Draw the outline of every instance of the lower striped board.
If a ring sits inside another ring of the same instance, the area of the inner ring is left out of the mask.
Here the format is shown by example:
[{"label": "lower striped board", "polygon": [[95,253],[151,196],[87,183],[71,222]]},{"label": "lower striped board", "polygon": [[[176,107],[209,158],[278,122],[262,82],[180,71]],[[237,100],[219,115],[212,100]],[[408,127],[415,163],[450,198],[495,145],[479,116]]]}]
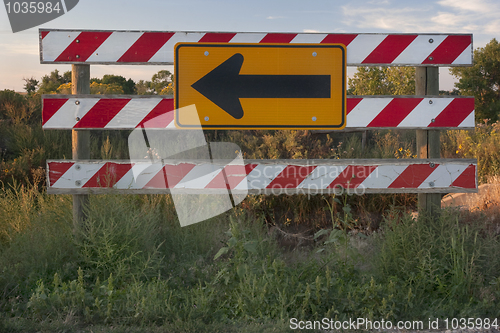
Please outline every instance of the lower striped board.
[{"label": "lower striped board", "polygon": [[[42,124],[44,129],[131,129],[143,127],[148,128],[175,128],[174,121],[174,103],[172,98],[167,96],[110,95],[106,96],[88,95],[43,95]],[[452,128],[474,128],[475,124],[474,115],[474,97],[412,96],[347,96],[346,111],[346,129],[385,128],[411,129]],[[305,110],[306,113],[314,110]]]},{"label": "lower striped board", "polygon": [[161,163],[152,163],[145,161],[89,161],[53,160],[47,162],[47,174],[48,194],[121,193],[152,194],[165,193],[210,194],[225,193],[229,190],[235,194],[267,194],[271,195],[290,194],[320,194],[341,193],[343,189],[355,194],[374,193],[424,193],[477,192],[477,160],[438,159],[420,160],[415,159],[393,160],[245,160],[244,164],[238,165],[216,160],[212,161],[193,160],[189,161],[168,161]]}]

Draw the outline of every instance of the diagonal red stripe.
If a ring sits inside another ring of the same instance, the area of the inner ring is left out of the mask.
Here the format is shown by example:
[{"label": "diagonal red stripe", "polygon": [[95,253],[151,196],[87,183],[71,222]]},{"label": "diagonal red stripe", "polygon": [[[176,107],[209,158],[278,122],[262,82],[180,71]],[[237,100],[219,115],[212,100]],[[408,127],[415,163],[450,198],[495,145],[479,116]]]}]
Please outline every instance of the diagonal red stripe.
[{"label": "diagonal red stripe", "polygon": [[259,42],[262,43],[290,43],[297,35],[298,34],[282,33],[269,33]]},{"label": "diagonal red stripe", "polygon": [[159,188],[161,189],[172,188],[176,186],[195,166],[194,164],[185,163],[181,163],[177,165],[165,165],[143,188]]},{"label": "diagonal red stripe", "polygon": [[74,62],[85,62],[89,57],[113,32],[85,31],[87,32],[81,32],[71,43],[55,60],[55,62],[65,62],[69,61]]},{"label": "diagonal red stripe", "polygon": [[104,128],[122,109],[131,99],[100,99],[82,118],[73,128]]},{"label": "diagonal red stripe", "polygon": [[430,164],[410,164],[387,188],[418,188],[429,176],[432,172],[436,170],[438,163],[433,168],[428,165]]},{"label": "diagonal red stripe", "polygon": [[75,163],[73,162],[49,162],[48,164],[49,174],[50,186],[53,186]]},{"label": "diagonal red stripe", "polygon": [[414,110],[417,105],[424,99],[422,98],[394,98],[366,127],[396,127],[407,117],[410,112]]},{"label": "diagonal red stripe", "polygon": [[389,35],[364,59],[362,63],[377,64],[388,64],[393,62],[417,37],[417,35]]},{"label": "diagonal red stripe", "polygon": [[350,165],[326,188],[334,188],[341,187],[345,189],[350,188],[357,188],[378,166],[354,166]]},{"label": "diagonal red stripe", "polygon": [[461,55],[465,49],[471,45],[472,41],[471,36],[448,36],[421,64],[452,64],[455,59]]},{"label": "diagonal red stripe", "polygon": [[466,119],[474,110],[474,98],[455,98],[435,119],[435,121],[430,123],[427,127],[456,127]]},{"label": "diagonal red stripe", "polygon": [[217,42],[226,43],[230,41],[236,34],[237,33],[207,33],[197,42]]},{"label": "diagonal red stripe", "polygon": [[68,100],[67,98],[63,99],[55,99],[49,98],[45,99],[44,97],[43,101],[42,112],[42,125],[45,125],[46,122],[54,116],[54,115]]},{"label": "diagonal red stripe", "polygon": [[280,189],[295,188],[318,166],[302,166],[288,165],[266,188],[276,189]]},{"label": "diagonal red stripe", "polygon": [[132,167],[132,163],[123,163],[107,162],[83,185],[83,188],[90,188],[111,187],[115,185]]},{"label": "diagonal red stripe", "polygon": [[[223,170],[223,172],[221,172],[205,187],[211,189],[221,189],[225,188],[229,189],[233,189],[245,178],[247,174],[247,170],[245,165],[226,165]],[[227,184],[224,177],[224,176],[224,172],[227,179]]]},{"label": "diagonal red stripe", "polygon": [[475,188],[477,187],[476,178],[476,166],[472,164],[465,169],[462,173],[451,185],[452,187],[469,188]]},{"label": "diagonal red stripe", "polygon": [[116,61],[119,62],[146,62],[150,60],[158,51],[174,34],[173,32],[144,32],[140,38]]},{"label": "diagonal red stripe", "polygon": [[170,98],[168,99],[164,98],[166,99],[162,99],[136,127],[137,128],[143,127],[146,128],[166,128],[174,119],[174,100]]},{"label": "diagonal red stripe", "polygon": [[41,31],[41,35],[42,39],[46,37],[45,36],[50,32],[48,31]]},{"label": "diagonal red stripe", "polygon": [[346,114],[348,115],[363,99],[364,98],[355,97],[353,98],[349,97],[351,98],[347,98],[346,107]]},{"label": "diagonal red stripe", "polygon": [[329,34],[320,42],[323,43],[331,43],[336,44],[334,43],[343,44],[347,46],[359,35],[357,34]]}]

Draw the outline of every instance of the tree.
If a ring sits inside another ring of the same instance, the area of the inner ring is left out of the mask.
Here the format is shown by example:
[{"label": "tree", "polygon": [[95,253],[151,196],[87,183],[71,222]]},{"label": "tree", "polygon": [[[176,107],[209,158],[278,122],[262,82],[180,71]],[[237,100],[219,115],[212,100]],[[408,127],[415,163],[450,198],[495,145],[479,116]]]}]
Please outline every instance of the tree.
[{"label": "tree", "polygon": [[38,93],[43,94],[51,94],[56,93],[57,89],[63,84],[71,82],[71,71],[68,71],[63,74],[63,76],[59,75],[59,71],[56,69],[48,75],[42,76],[42,82],[39,86]]},{"label": "tree", "polygon": [[[121,85],[115,84],[105,84],[94,81],[90,85],[90,94],[125,94]],[[59,94],[71,94],[72,90],[72,83],[65,83],[58,87],[56,92]]]},{"label": "tree", "polygon": [[104,75],[100,83],[107,85],[116,85],[121,87],[123,91],[124,94],[134,94],[136,93],[135,82],[131,79],[125,79],[125,77],[121,76],[107,74],[105,75]]},{"label": "tree", "polygon": [[461,95],[471,95],[475,97],[475,109],[476,121],[480,122],[484,119],[489,119],[493,121],[499,120],[500,104],[500,44],[496,39],[492,39],[484,48],[479,48],[474,51],[473,67],[456,67],[450,69],[450,73],[460,80],[455,85],[459,90]]},{"label": "tree", "polygon": [[353,78],[349,78],[349,94],[358,95],[415,95],[415,69],[412,67],[388,67],[384,68],[376,67],[358,67],[358,72],[354,74]]},{"label": "tree", "polygon": [[37,89],[37,87],[39,83],[40,82],[32,77],[30,78],[23,78],[23,79],[25,82],[24,88],[28,94],[29,95],[33,94]]},{"label": "tree", "polygon": [[137,83],[136,87],[138,95],[172,95],[174,90],[173,84],[174,80],[174,75],[167,70],[161,70],[152,76],[152,81],[147,81],[141,80]]}]

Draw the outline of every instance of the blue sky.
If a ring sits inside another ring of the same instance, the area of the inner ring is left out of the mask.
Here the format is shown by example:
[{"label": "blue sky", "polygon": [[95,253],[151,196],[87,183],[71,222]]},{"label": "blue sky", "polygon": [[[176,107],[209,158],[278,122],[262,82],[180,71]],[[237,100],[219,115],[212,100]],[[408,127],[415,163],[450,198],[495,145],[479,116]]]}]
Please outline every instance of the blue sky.
[{"label": "blue sky", "polygon": [[[74,9],[62,16],[41,26],[13,34],[4,8],[0,8],[0,90],[7,89],[23,91],[24,79],[32,77],[38,79],[56,69],[62,72],[70,70],[70,65],[41,65],[39,61],[38,28],[69,29],[144,30],[177,31],[281,32],[367,33],[473,33],[474,48],[483,47],[493,38],[500,38],[500,0],[408,0],[400,1],[392,0],[350,1],[318,0],[181,0],[176,1],[162,0],[81,0]],[[101,77],[105,74],[117,74],[137,81],[141,79],[150,80],[152,75],[162,69],[173,69],[168,66],[110,66],[96,65],[91,67],[91,77]],[[440,89],[453,89],[454,80],[448,73],[448,69],[440,68]],[[355,73],[355,68],[349,68],[348,75]]]}]

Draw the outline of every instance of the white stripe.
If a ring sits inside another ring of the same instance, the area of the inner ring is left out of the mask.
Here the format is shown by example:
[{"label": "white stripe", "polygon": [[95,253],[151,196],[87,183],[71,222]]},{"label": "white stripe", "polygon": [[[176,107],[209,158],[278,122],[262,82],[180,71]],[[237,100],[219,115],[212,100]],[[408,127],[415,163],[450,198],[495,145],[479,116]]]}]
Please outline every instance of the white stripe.
[{"label": "white stripe", "polygon": [[395,165],[381,165],[376,168],[357,188],[374,189],[384,189],[389,187],[401,174],[409,166]]},{"label": "white stripe", "polygon": [[[87,164],[81,163],[82,164],[76,163],[69,168],[54,184],[51,188],[81,188],[104,166],[105,162],[100,162],[98,163],[91,163]],[[77,185],[77,181],[80,181],[79,185]],[[78,165],[79,171],[77,168]]]},{"label": "white stripe", "polygon": [[349,65],[356,64],[361,64],[365,60],[367,56],[371,54],[375,48],[379,46],[380,44],[388,35],[358,35],[347,47],[347,62]]},{"label": "white stripe", "polygon": [[183,42],[193,42],[191,43],[198,42],[206,33],[194,33],[176,32],[156,53],[148,62],[150,63],[161,62],[174,63],[174,48],[176,43]]},{"label": "white stripe", "polygon": [[144,118],[148,114],[162,101],[161,99],[151,98],[145,99],[139,98],[135,98],[130,100],[123,108],[104,128],[135,128]]},{"label": "white stripe", "polygon": [[320,189],[326,189],[348,166],[332,166],[318,165],[296,188],[305,189],[309,189],[313,190]]},{"label": "white stripe", "polygon": [[472,64],[472,48],[470,44],[461,54],[461,55],[456,58],[452,63],[454,65],[468,64]]},{"label": "white stripe", "polygon": [[43,50],[42,54],[43,58],[43,61],[55,61],[60,55],[76,38],[80,33],[79,31],[50,31],[42,40],[42,46]]},{"label": "white stripe", "polygon": [[[419,35],[393,62],[393,64],[420,64],[425,61],[434,50],[446,39],[447,35]],[[431,43],[428,41],[432,39],[434,41]]]},{"label": "white stripe", "polygon": [[[222,170],[221,166],[210,163],[195,166],[174,188],[177,189],[204,189]],[[168,180],[168,174],[167,176],[167,182]]]},{"label": "white stripe", "polygon": [[[67,128],[72,128],[79,122],[75,119],[78,117],[81,119],[99,100],[98,98],[82,98],[84,99],[69,98],[67,102],[47,121],[43,127],[44,129]],[[80,104],[76,106],[75,102],[78,100]]]},{"label": "white stripe", "polygon": [[258,189],[264,189],[284,170],[286,166],[282,165],[257,165],[249,174],[247,177],[248,182],[245,184],[242,182],[235,187],[235,190]]},{"label": "white stripe", "polygon": [[347,116],[347,121],[346,126],[351,127],[366,127],[394,98],[363,98],[356,106]]},{"label": "white stripe", "polygon": [[329,34],[323,34],[312,33],[308,34],[299,34],[293,38],[291,42],[289,43],[320,43]]},{"label": "white stripe", "polygon": [[[427,189],[434,188],[450,187],[453,182],[464,172],[468,165],[462,164],[451,164],[447,165],[441,165],[437,166],[435,170],[430,174],[418,188],[423,188]],[[431,187],[431,181],[434,184]]]},{"label": "white stripe", "polygon": [[238,33],[231,39],[230,43],[258,43],[268,34],[264,33]]},{"label": "white stripe", "polygon": [[471,128],[475,127],[475,114],[474,109],[459,125],[458,127],[471,127]]},{"label": "white stripe", "polygon": [[[123,189],[140,189],[144,188],[147,183],[161,171],[163,167],[163,163],[149,163],[133,163],[131,168],[116,184],[116,188]],[[163,185],[164,189],[166,186],[164,183]]]},{"label": "white stripe", "polygon": [[[398,126],[400,128],[406,127],[410,128],[417,127],[427,127],[432,123],[432,119],[435,119],[453,100],[453,98],[424,98],[415,108],[413,111],[408,114]],[[432,104],[428,103],[432,100]]]},{"label": "white stripe", "polygon": [[144,34],[141,32],[113,32],[97,49],[87,60],[87,62],[115,62]]}]

